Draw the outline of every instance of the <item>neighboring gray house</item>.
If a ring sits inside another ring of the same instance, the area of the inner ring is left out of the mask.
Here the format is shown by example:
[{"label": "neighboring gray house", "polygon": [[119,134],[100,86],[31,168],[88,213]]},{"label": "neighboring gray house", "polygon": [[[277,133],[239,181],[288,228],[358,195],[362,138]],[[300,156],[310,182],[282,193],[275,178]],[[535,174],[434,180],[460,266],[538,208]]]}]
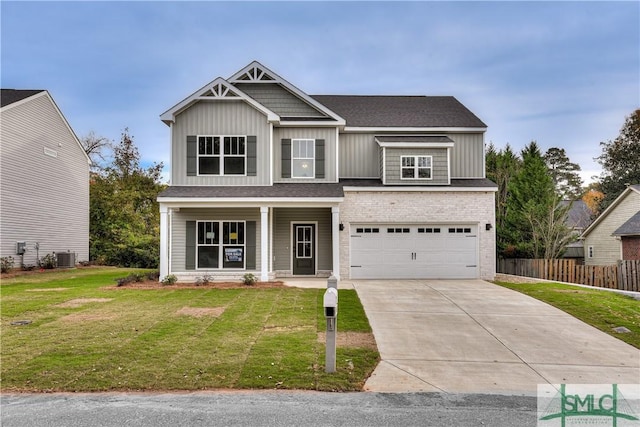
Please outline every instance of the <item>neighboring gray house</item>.
[{"label": "neighboring gray house", "polygon": [[74,254],[61,256],[64,262],[89,260],[89,170],[90,162],[74,132],[48,92],[44,90],[24,90],[1,89],[0,97],[0,257],[13,256],[18,267],[21,261],[17,242],[24,242],[24,265],[36,265],[40,257],[52,252]]},{"label": "neighboring gray house", "polygon": [[171,186],[159,195],[161,219],[160,275],[176,274],[181,280],[192,280],[207,273],[216,279],[237,278],[250,271],[262,280],[292,276],[325,277],[332,273],[339,278],[493,278],[495,274],[495,184],[485,177],[484,144],[485,124],[452,96],[354,96],[332,95],[310,96],[258,62],[253,62],[227,79],[219,78],[199,89],[160,116],[171,129]]},{"label": "neighboring gray house", "polygon": [[584,243],[585,259],[586,265],[609,265],[614,264],[619,260],[627,260],[640,259],[640,184],[628,186],[620,195],[584,232],[581,237]]}]

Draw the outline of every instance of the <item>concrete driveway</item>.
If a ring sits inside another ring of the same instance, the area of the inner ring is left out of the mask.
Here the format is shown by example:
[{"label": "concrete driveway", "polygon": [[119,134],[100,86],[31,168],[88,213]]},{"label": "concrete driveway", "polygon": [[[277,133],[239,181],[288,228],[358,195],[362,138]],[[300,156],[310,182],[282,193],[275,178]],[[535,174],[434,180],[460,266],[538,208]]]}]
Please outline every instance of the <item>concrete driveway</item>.
[{"label": "concrete driveway", "polygon": [[418,392],[485,393],[535,395],[538,384],[582,383],[587,384],[640,384],[640,350],[602,332],[546,304],[522,294],[479,280],[353,281],[340,284],[340,288],[354,287],[360,297],[373,330],[382,360],[365,386],[365,390],[380,392]]}]

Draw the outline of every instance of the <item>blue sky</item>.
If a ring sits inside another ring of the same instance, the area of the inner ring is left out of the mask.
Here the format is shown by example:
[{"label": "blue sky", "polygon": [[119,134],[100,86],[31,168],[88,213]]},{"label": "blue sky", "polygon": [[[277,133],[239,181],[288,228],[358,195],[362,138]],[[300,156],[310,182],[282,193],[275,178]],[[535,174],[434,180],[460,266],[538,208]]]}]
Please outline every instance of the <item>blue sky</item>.
[{"label": "blue sky", "polygon": [[1,2],[1,84],[3,88],[48,89],[80,138],[92,131],[117,142],[124,127],[129,127],[145,163],[163,161],[169,171],[169,128],[160,121],[159,115],[216,77],[228,77],[256,59],[308,94],[407,94],[455,96],[487,124],[486,142],[503,148],[508,142],[518,151],[533,139],[543,148],[564,147],[571,160],[581,165],[585,179],[600,172],[599,165],[592,160],[602,152],[598,142],[616,138],[626,116],[640,106],[640,2],[159,2]]}]

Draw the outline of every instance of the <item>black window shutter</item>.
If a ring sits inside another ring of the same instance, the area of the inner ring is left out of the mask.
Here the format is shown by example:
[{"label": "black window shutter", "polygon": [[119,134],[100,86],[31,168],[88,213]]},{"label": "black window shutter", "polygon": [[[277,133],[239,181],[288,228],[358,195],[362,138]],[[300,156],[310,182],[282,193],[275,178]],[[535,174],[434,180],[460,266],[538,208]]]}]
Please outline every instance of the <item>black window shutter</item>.
[{"label": "black window shutter", "polygon": [[185,262],[185,270],[195,270],[196,266],[196,221],[186,221],[186,232],[185,239],[186,243]]},{"label": "black window shutter", "polygon": [[325,139],[316,139],[315,144],[315,178],[325,178]]},{"label": "black window shutter", "polygon": [[197,136],[187,136],[187,176],[197,176]]},{"label": "black window shutter", "polygon": [[281,139],[281,148],[282,152],[281,159],[281,178],[291,178],[291,139]]},{"label": "black window shutter", "polygon": [[[245,234],[246,238],[246,270],[255,270],[256,268],[256,228],[256,221],[247,221]],[[262,262],[266,262],[266,260],[262,260]]]},{"label": "black window shutter", "polygon": [[247,176],[256,176],[257,170],[257,136],[247,136]]}]

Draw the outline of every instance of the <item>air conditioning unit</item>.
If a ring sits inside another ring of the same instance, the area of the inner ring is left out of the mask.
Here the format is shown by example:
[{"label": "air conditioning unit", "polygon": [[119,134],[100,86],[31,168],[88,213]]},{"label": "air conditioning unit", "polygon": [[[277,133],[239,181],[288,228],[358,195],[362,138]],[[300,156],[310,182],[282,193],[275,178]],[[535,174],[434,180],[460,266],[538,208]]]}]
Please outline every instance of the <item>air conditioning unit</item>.
[{"label": "air conditioning unit", "polygon": [[60,268],[74,268],[75,266],[75,253],[67,252],[56,252],[57,262],[57,267]]}]

